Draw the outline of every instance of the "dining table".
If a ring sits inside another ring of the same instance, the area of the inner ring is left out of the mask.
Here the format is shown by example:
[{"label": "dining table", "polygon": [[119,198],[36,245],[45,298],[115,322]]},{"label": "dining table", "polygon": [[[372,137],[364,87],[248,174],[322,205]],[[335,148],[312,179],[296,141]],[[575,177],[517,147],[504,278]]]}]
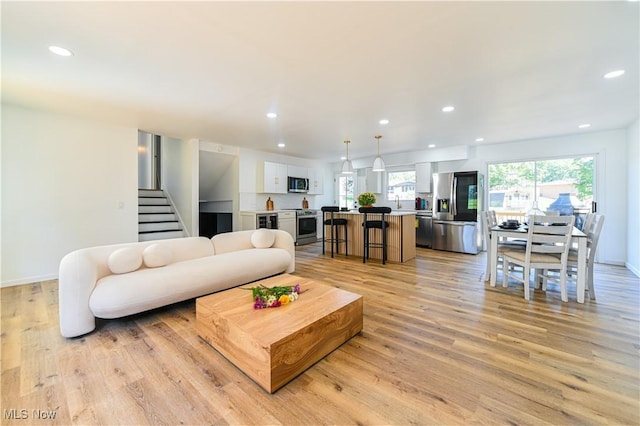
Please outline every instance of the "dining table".
[{"label": "dining table", "polygon": [[[516,228],[503,227],[499,225],[495,226],[490,229],[490,243],[487,261],[490,266],[490,286],[494,288],[496,284],[497,264],[497,255],[498,241],[501,239],[527,239],[528,228],[522,224]],[[577,247],[577,270],[576,283],[577,299],[578,303],[584,303],[584,295],[586,286],[587,272],[587,259],[588,255],[587,244],[587,235],[579,229],[574,226],[572,232],[571,245]]]}]

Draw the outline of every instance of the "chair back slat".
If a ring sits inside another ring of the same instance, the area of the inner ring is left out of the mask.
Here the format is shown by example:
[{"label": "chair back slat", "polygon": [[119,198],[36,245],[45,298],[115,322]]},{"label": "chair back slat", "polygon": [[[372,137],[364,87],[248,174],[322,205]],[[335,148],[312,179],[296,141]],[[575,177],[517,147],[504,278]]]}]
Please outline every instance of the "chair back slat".
[{"label": "chair back slat", "polygon": [[567,256],[575,219],[574,216],[534,216],[533,223],[529,225],[529,230],[527,244],[527,253],[559,254],[563,256]]}]

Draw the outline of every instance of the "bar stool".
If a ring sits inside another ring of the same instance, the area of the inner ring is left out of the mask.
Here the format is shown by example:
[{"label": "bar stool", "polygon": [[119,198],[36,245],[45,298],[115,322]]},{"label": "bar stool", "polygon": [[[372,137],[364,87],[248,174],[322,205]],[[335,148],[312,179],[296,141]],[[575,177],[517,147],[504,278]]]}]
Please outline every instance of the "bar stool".
[{"label": "bar stool", "polygon": [[[335,245],[335,252],[339,253],[339,243],[345,243],[345,256],[348,255],[347,234],[347,219],[339,218],[334,218],[334,214],[340,210],[338,206],[325,206],[320,209],[323,213],[322,240],[323,254],[325,254],[325,242],[330,242],[331,248],[331,257],[334,258],[334,243]],[[329,240],[325,236],[325,226],[330,226],[331,232]],[[339,226],[344,226],[344,238],[339,238]],[[330,217],[326,219],[326,213],[330,213]]]},{"label": "bar stool", "polygon": [[[369,258],[369,248],[373,247],[376,248],[382,248],[383,253],[382,260],[382,264],[386,264],[387,254],[387,235],[386,231],[389,225],[389,223],[385,221],[385,215],[391,213],[392,209],[388,207],[360,207],[359,212],[364,214],[363,221],[363,263],[366,263],[366,259]],[[382,235],[382,243],[369,242],[369,229],[381,229]],[[381,220],[368,220],[367,214],[381,214]]]}]

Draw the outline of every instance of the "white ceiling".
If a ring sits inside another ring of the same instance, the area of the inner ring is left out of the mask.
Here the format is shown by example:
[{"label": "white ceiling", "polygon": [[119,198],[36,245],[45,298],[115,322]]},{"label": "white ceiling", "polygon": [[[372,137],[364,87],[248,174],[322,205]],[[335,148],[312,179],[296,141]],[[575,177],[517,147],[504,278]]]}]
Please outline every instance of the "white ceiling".
[{"label": "white ceiling", "polygon": [[[627,127],[639,116],[639,3],[631,2],[120,2],[2,2],[2,102],[96,118],[176,138],[191,138],[302,157],[337,161],[344,152],[343,140],[351,139],[350,158],[375,155],[375,134],[381,133],[381,153],[427,149],[427,145],[474,145],[479,136],[491,143]],[[71,58],[56,57],[47,50],[48,45],[61,45],[75,52]],[[625,76],[607,81],[601,76],[614,69],[625,69]],[[274,121],[265,117],[268,110],[280,114]],[[456,111],[446,114],[440,109],[452,104]],[[590,129],[578,130],[581,123],[591,123]],[[383,117],[391,121],[385,127],[378,123]],[[287,144],[283,150],[275,146],[280,140]]]}]

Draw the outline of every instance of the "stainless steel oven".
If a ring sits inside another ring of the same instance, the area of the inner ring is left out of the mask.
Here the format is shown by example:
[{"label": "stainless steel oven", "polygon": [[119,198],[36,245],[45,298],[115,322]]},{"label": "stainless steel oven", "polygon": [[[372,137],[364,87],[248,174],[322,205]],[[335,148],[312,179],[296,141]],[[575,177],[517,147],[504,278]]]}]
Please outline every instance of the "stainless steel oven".
[{"label": "stainless steel oven", "polygon": [[317,210],[300,209],[296,211],[297,215],[296,220],[297,224],[296,229],[296,244],[298,245],[309,244],[317,241]]}]

